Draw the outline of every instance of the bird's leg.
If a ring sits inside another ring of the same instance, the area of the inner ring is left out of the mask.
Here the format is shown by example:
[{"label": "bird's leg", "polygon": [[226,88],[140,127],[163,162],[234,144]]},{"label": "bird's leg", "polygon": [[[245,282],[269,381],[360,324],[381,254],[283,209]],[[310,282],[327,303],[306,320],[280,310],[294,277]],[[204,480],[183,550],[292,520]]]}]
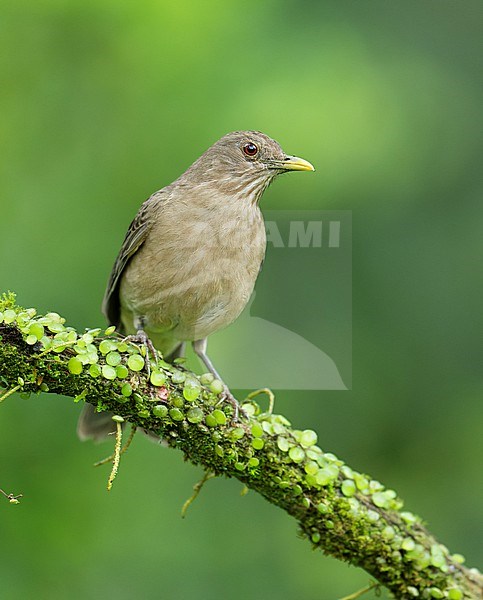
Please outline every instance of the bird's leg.
[{"label": "bird's leg", "polygon": [[239,417],[240,409],[238,402],[222,379],[207,354],[207,338],[203,338],[192,342],[192,346],[194,351],[209,371],[214,377],[222,382],[223,386],[223,399],[224,399],[231,404],[234,410],[233,422],[237,422]]},{"label": "bird's leg", "polygon": [[157,351],[152,342],[146,333],[144,329],[145,321],[144,317],[140,316],[134,319],[134,325],[136,329],[136,334],[132,335],[128,335],[125,339],[125,341],[143,345],[146,349],[146,366],[149,375],[151,363],[149,357],[150,351],[155,361],[157,364],[158,356]]}]

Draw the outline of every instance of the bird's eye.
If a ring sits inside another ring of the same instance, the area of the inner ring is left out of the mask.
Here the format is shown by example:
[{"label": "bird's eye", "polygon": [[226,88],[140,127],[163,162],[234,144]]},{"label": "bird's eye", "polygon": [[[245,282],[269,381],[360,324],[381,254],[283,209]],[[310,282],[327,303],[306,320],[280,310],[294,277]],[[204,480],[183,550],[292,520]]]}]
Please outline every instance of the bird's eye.
[{"label": "bird's eye", "polygon": [[250,142],[243,146],[243,151],[246,155],[250,157],[254,157],[258,152],[258,148],[254,143]]}]

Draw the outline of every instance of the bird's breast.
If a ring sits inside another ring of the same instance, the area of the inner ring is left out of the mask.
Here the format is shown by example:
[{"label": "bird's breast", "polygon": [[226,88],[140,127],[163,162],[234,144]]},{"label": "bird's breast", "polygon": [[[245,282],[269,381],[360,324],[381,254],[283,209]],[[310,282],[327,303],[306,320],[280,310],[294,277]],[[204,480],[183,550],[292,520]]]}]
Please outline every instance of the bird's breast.
[{"label": "bird's breast", "polygon": [[222,206],[199,203],[167,204],[158,216],[144,244],[131,260],[126,268],[121,281],[120,294],[122,317],[127,331],[135,316],[144,317],[147,334],[169,336],[179,341],[200,339],[229,324],[240,314],[250,297],[264,257],[266,241],[263,219],[258,206],[237,205],[232,198]]}]

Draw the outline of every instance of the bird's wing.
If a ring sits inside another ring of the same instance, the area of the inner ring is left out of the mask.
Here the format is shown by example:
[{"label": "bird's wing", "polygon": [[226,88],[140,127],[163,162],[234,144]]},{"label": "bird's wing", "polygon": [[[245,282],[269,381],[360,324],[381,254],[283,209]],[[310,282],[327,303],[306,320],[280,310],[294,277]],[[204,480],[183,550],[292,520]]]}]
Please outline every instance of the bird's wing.
[{"label": "bird's wing", "polygon": [[128,229],[119,253],[117,257],[110,275],[102,305],[102,311],[111,325],[120,326],[120,311],[119,288],[120,283],[123,272],[132,256],[138,251],[146,239],[153,223],[151,216],[156,206],[162,199],[161,194],[157,193],[144,202]]}]

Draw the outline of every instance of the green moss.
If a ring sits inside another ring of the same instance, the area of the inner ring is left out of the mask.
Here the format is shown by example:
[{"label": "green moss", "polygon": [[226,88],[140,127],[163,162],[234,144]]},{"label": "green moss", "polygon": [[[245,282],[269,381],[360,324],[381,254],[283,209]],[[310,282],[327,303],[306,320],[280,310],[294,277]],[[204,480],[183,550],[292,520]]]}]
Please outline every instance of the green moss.
[{"label": "green moss", "polygon": [[209,387],[212,392],[217,395],[222,393],[223,391],[223,384],[220,380],[216,379],[214,379],[209,383]]},{"label": "green moss", "polygon": [[202,410],[198,407],[194,407],[189,409],[186,416],[188,421],[191,423],[200,423],[202,422],[204,418],[204,414]]},{"label": "green moss", "polygon": [[169,414],[170,418],[174,421],[180,421],[184,420],[184,415],[182,411],[177,408],[173,408],[169,410]]},{"label": "green moss", "polygon": [[215,427],[219,424],[218,423],[215,417],[212,413],[209,413],[205,418],[205,422],[208,427]]},{"label": "green moss", "polygon": [[162,372],[157,370],[153,370],[150,375],[150,381],[152,385],[159,387],[163,386],[166,382],[166,375]]},{"label": "green moss", "polygon": [[131,384],[127,383],[126,383],[122,386],[121,390],[121,394],[126,397],[127,397],[131,396],[133,391],[132,388]]},{"label": "green moss", "polygon": [[350,497],[356,494],[356,487],[355,482],[349,479],[347,479],[342,482],[341,489],[342,493],[347,497]]},{"label": "green moss", "polygon": [[81,361],[76,357],[71,357],[73,358],[70,358],[67,364],[68,369],[71,374],[77,375],[81,374],[83,370],[83,366]]},{"label": "green moss", "polygon": [[256,450],[260,450],[264,448],[265,443],[263,439],[261,438],[254,438],[251,442],[252,447]]},{"label": "green moss", "polygon": [[103,377],[108,380],[112,380],[116,379],[116,369],[110,365],[106,364],[101,367],[101,371],[102,377]]},{"label": "green moss", "polygon": [[127,361],[127,366],[133,371],[138,372],[144,369],[145,363],[145,361],[143,357],[139,354],[133,354],[131,355],[130,355]]},{"label": "green moss", "polygon": [[225,414],[222,410],[218,409],[215,409],[212,414],[218,425],[222,425],[226,424],[227,420],[227,418]]},{"label": "green moss", "polygon": [[256,422],[252,424],[251,429],[251,433],[253,437],[263,437],[264,433],[263,428],[258,422]]},{"label": "green moss", "polygon": [[230,440],[235,442],[239,440],[244,437],[245,433],[245,430],[241,427],[236,427],[229,432],[229,438]]},{"label": "green moss", "polygon": [[293,462],[298,463],[302,462],[305,458],[305,454],[304,450],[300,447],[299,446],[295,446],[291,448],[290,447],[288,454],[290,458]]},{"label": "green moss", "polygon": [[[27,393],[48,390],[82,400],[95,399],[100,410],[108,410],[161,436],[171,445],[181,449],[192,462],[218,474],[236,477],[296,518],[303,532],[313,544],[335,557],[359,565],[380,580],[399,597],[423,597],[428,589],[429,598],[445,597],[451,600],[464,600],[465,570],[454,564],[463,558],[448,553],[420,525],[420,520],[410,512],[400,510],[402,504],[394,491],[385,489],[381,483],[355,471],[334,455],[323,451],[317,444],[317,436],[310,430],[293,430],[283,416],[263,413],[255,402],[248,403],[250,420],[231,426],[231,408],[226,402],[222,411],[217,405],[222,388],[209,375],[198,378],[193,374],[159,360],[149,379],[140,349],[117,338],[103,339],[99,328],[78,335],[56,312],[38,317],[33,310],[20,309],[2,297],[0,301],[0,333],[4,340],[0,347],[0,377],[10,389],[22,378],[22,389]],[[22,344],[30,336],[33,344]]]}]

